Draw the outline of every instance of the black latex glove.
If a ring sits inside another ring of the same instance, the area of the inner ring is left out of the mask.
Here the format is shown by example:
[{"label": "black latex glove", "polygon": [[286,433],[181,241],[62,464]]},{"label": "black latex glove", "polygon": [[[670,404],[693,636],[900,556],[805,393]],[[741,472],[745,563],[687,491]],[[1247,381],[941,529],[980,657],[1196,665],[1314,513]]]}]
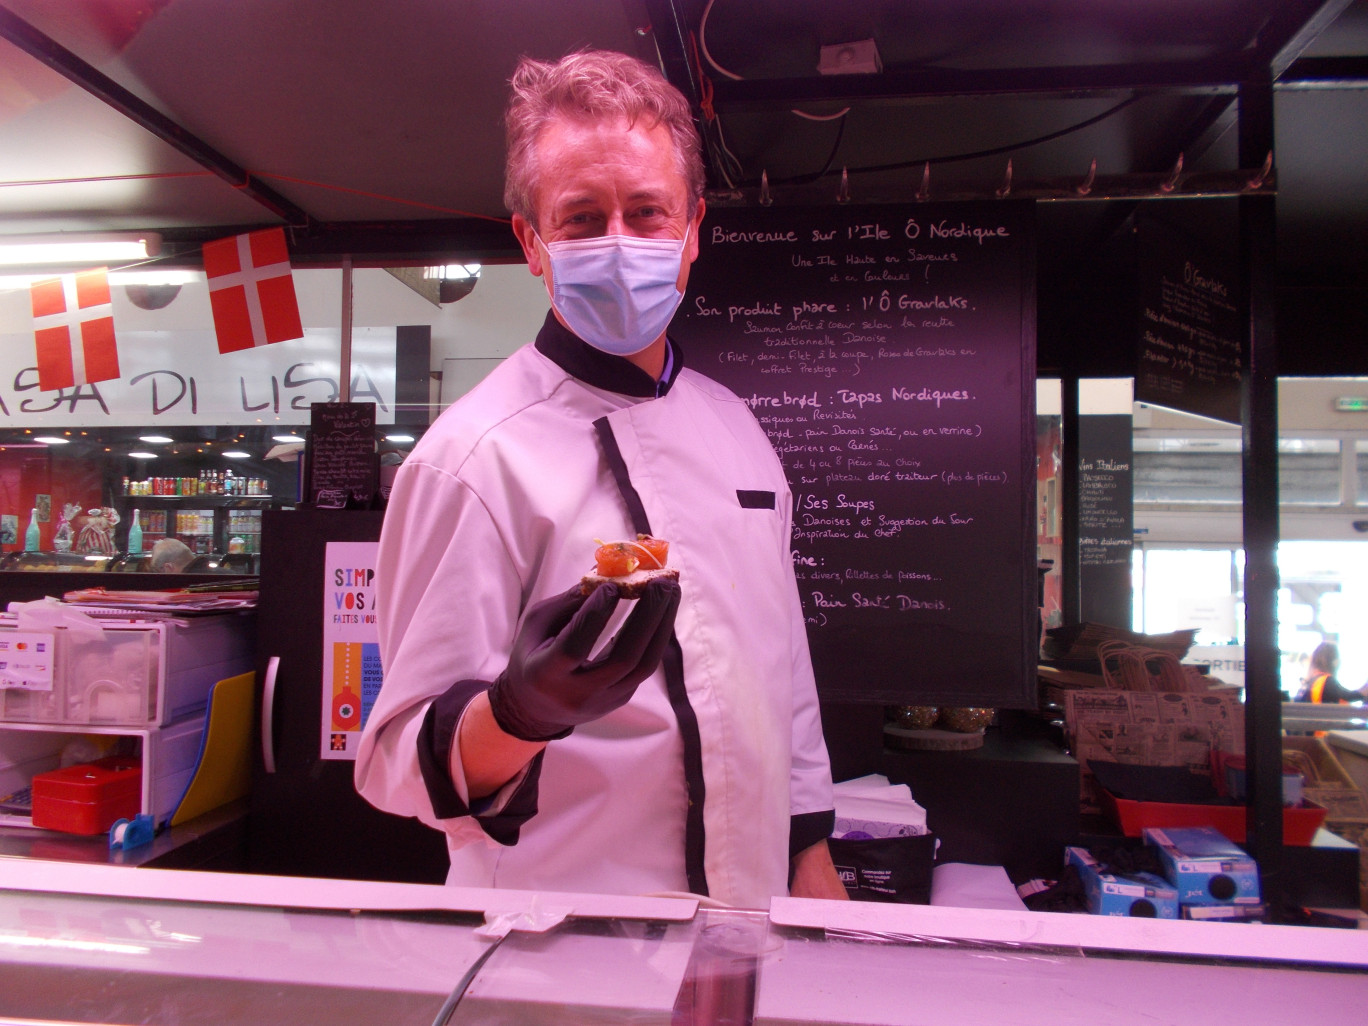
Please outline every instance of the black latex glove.
[{"label": "black latex glove", "polygon": [[617,635],[595,660],[586,661],[619,601],[618,587],[605,583],[585,598],[577,588],[538,604],[529,611],[515,639],[508,668],[493,682],[488,697],[496,723],[504,732],[526,741],[547,741],[566,736],[574,726],[602,717],[629,701],[638,685],[658,667],[672,633],[681,592],[678,581],[663,578],[650,581]]}]

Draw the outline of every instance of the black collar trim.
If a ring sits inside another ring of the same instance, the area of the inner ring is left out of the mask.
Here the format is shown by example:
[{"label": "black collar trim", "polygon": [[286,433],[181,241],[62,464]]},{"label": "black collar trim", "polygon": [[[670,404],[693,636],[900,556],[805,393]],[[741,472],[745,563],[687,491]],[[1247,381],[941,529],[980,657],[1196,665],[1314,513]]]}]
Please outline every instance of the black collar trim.
[{"label": "black collar trim", "polygon": [[605,353],[589,345],[562,325],[552,312],[548,312],[546,320],[535,341],[535,348],[572,376],[592,386],[625,395],[646,398],[659,397],[668,393],[684,364],[683,352],[674,340],[667,340],[670,350],[666,359],[666,374],[659,382],[624,358]]}]

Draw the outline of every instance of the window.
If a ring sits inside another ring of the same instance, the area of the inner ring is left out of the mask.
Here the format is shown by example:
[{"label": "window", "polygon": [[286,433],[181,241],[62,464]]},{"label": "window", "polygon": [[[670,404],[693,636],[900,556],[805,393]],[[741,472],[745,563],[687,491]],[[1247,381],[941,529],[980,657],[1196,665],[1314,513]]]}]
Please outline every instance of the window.
[{"label": "window", "polygon": [[1338,505],[1341,500],[1341,470],[1340,443],[1339,439],[1283,437],[1279,441],[1279,491],[1280,503],[1286,505]]}]

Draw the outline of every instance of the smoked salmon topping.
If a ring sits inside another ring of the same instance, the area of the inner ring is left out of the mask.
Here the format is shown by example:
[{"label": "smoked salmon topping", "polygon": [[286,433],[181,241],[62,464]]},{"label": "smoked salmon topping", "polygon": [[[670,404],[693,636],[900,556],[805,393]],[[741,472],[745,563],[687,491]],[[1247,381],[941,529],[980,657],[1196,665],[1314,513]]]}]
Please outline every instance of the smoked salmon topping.
[{"label": "smoked salmon topping", "polygon": [[656,570],[665,568],[669,545],[667,541],[640,533],[635,541],[601,543],[595,553],[596,573],[604,577],[622,577],[639,570]]}]

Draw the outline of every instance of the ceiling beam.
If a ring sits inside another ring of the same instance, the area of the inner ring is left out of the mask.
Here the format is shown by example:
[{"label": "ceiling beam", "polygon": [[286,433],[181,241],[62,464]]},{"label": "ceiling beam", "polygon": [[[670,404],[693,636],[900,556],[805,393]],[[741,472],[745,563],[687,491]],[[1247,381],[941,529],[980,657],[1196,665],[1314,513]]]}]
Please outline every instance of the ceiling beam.
[{"label": "ceiling beam", "polygon": [[1198,61],[1145,64],[977,69],[936,68],[913,71],[888,71],[872,75],[835,75],[763,80],[721,80],[714,82],[715,101],[718,107],[767,106],[835,100],[895,100],[959,96],[1019,94],[1075,94],[1144,90],[1198,93],[1235,93],[1240,82],[1250,75],[1249,58],[1224,56]]},{"label": "ceiling beam", "polygon": [[227,182],[289,225],[300,227],[309,225],[312,219],[304,210],[265,184],[252,178],[249,172],[39,30],[4,7],[0,5],[0,36],[119,112],[130,120]]},{"label": "ceiling beam", "polygon": [[685,95],[697,117],[701,106],[701,93],[690,52],[689,31],[683,14],[675,0],[643,0],[661,64],[661,70],[669,81]]},{"label": "ceiling beam", "polygon": [[[933,99],[950,97],[1043,94],[1067,94],[1075,96],[1123,91],[1158,91],[1177,94],[1213,94],[1234,98],[1241,84],[1267,65],[1248,57],[1223,57],[1200,61],[1159,64],[1023,68],[979,70],[933,69],[906,72],[890,71],[874,75],[841,75],[762,80],[718,80],[713,84],[716,105],[721,108],[770,107],[825,101]],[[1279,88],[1364,88],[1368,83],[1368,58],[1360,57],[1301,57],[1281,63],[1281,72],[1275,84]]]},{"label": "ceiling beam", "polygon": [[1301,89],[1368,89],[1368,57],[1360,56],[1343,57],[1300,57],[1290,64],[1274,85],[1278,90]]},{"label": "ceiling beam", "polygon": [[1301,4],[1285,3],[1273,5],[1275,14],[1256,41],[1256,60],[1268,66],[1275,84],[1294,62],[1300,58],[1308,46],[1352,4],[1354,0],[1324,0],[1318,4],[1313,0],[1307,0]]},{"label": "ceiling beam", "polygon": [[[508,223],[483,217],[399,221],[313,222],[305,229],[288,230],[291,263],[297,267],[339,266],[344,253],[358,267],[425,266],[457,262],[516,263],[526,259]],[[155,263],[160,267],[197,268],[201,266],[201,245],[207,241],[264,227],[258,224],[160,229],[164,256]]]}]

